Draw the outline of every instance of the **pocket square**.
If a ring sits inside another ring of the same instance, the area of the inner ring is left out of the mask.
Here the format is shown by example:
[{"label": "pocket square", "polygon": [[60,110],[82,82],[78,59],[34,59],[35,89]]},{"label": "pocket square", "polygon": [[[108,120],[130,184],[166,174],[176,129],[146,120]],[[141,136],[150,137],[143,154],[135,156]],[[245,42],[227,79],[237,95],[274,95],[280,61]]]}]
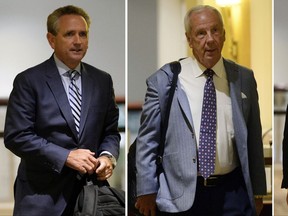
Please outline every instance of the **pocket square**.
[{"label": "pocket square", "polygon": [[242,92],[241,93],[241,98],[244,99],[248,97]]}]

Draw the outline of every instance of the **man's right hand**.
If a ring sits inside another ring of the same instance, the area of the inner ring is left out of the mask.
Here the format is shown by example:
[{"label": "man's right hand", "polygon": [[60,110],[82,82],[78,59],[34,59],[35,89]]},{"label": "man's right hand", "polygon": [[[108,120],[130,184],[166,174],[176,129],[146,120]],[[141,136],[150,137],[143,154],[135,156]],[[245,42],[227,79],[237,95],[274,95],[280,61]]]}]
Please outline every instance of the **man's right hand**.
[{"label": "man's right hand", "polygon": [[75,170],[76,170],[82,174],[84,174],[88,172],[88,174],[93,174],[99,164],[99,161],[93,156],[96,154],[87,149],[78,149],[76,150],[72,150],[69,154],[65,163],[65,165]]},{"label": "man's right hand", "polygon": [[156,194],[147,194],[149,195],[144,195],[137,197],[137,200],[135,206],[139,211],[139,212],[145,216],[156,216]]}]

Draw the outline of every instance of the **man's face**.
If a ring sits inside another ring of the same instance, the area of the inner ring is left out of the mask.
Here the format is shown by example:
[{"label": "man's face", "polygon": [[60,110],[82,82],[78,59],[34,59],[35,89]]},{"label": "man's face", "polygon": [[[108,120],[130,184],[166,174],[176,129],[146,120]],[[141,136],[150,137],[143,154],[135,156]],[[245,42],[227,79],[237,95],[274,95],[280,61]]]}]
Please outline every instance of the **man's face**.
[{"label": "man's face", "polygon": [[186,32],[186,35],[189,45],[192,49],[193,53],[195,57],[201,64],[207,68],[211,68],[218,62],[221,57],[221,52],[224,44],[225,38],[225,32],[222,24],[220,19],[216,13],[211,10],[207,9],[203,9],[203,10],[193,13],[190,18],[191,31],[190,33]]},{"label": "man's face", "polygon": [[58,27],[56,36],[50,33],[46,34],[50,45],[54,50],[56,56],[66,65],[73,70],[77,66],[85,55],[88,48],[88,28],[87,24],[85,20],[82,16],[76,15],[64,15],[59,18],[57,26]]}]

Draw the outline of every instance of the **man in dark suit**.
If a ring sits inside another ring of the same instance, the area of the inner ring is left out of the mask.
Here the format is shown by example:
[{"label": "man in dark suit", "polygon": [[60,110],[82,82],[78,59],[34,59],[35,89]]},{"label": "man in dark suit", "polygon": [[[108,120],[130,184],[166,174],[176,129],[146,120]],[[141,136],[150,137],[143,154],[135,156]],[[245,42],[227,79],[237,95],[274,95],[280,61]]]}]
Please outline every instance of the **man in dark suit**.
[{"label": "man in dark suit", "polygon": [[[225,32],[221,15],[216,9],[210,6],[197,6],[188,11],[185,18],[185,27],[187,40],[193,52],[193,56],[180,61],[182,69],[180,73],[171,108],[162,161],[163,172],[158,176],[156,160],[161,134],[161,124],[165,109],[166,100],[173,75],[168,64],[147,79],[147,90],[141,118],[141,124],[137,140],[136,151],[137,185],[137,201],[135,205],[143,215],[214,215],[229,216],[234,215],[253,216],[261,210],[262,197],[266,192],[266,179],[265,175],[261,126],[256,82],[252,71],[233,62],[224,59],[221,54],[225,38]],[[200,151],[206,147],[206,152],[200,157]],[[205,139],[200,137],[205,133],[209,135]],[[209,104],[209,107],[204,109],[204,105]],[[256,210],[257,203],[261,207]],[[204,114],[207,109],[210,113]],[[205,96],[208,91],[210,96]],[[212,148],[207,147],[208,143]]]},{"label": "man in dark suit", "polygon": [[[283,136],[282,147],[282,163],[283,177],[281,187],[282,188],[288,189],[288,106],[287,104],[285,120],[285,124]],[[286,202],[288,206],[288,191],[287,189]]]},{"label": "man in dark suit", "polygon": [[[5,146],[21,159],[15,184],[15,198],[14,215],[44,216],[73,215],[74,204],[84,182],[83,174],[91,174],[95,172],[99,180],[105,180],[111,176],[119,154],[119,146],[120,136],[118,130],[118,120],[119,112],[115,100],[112,80],[109,74],[80,61],[85,56],[88,46],[88,37],[90,21],[89,17],[83,9],[73,6],[67,6],[58,9],[48,16],[47,23],[48,31],[47,36],[50,46],[54,49],[54,53],[50,59],[17,75],[14,81],[13,89],[10,96],[7,112],[4,135]],[[71,95],[75,95],[69,90],[77,88],[78,107],[71,106]],[[77,74],[74,78],[70,77],[72,72]],[[75,87],[70,87],[73,79]]]}]

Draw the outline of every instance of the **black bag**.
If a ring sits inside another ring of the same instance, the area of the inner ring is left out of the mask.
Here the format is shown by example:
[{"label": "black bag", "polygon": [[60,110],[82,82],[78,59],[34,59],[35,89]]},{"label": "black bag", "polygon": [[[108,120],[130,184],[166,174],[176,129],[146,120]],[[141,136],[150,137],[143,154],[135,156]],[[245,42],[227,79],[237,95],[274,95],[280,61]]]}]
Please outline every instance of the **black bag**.
[{"label": "black bag", "polygon": [[[167,101],[165,115],[162,125],[161,137],[161,141],[159,145],[157,160],[156,159],[157,167],[157,174],[158,174],[162,172],[162,158],[164,150],[164,144],[166,132],[168,126],[168,122],[171,105],[176,87],[178,78],[178,74],[180,73],[181,69],[181,65],[179,61],[175,61],[170,63],[170,67],[172,72],[173,72],[173,78],[171,86],[169,93],[169,97]],[[136,138],[129,148],[128,156],[127,161],[128,159],[128,210],[130,214],[139,215],[141,215],[137,209],[135,207],[136,200],[137,196],[136,191],[136,175],[137,171],[136,166],[136,144],[137,138]]]},{"label": "black bag", "polygon": [[136,175],[137,171],[136,166],[136,157],[135,159],[136,151],[136,143],[137,139],[135,139],[133,143],[130,145],[128,155],[127,161],[128,163],[128,210],[130,214],[134,213],[136,215],[140,215],[140,214],[136,208],[135,209],[136,197],[137,197],[136,190]]},{"label": "black bag", "polygon": [[87,184],[83,188],[78,196],[74,210],[74,216],[125,216],[125,193],[123,190],[114,188],[109,186],[108,181],[104,184],[98,184],[92,181],[87,181]]}]

